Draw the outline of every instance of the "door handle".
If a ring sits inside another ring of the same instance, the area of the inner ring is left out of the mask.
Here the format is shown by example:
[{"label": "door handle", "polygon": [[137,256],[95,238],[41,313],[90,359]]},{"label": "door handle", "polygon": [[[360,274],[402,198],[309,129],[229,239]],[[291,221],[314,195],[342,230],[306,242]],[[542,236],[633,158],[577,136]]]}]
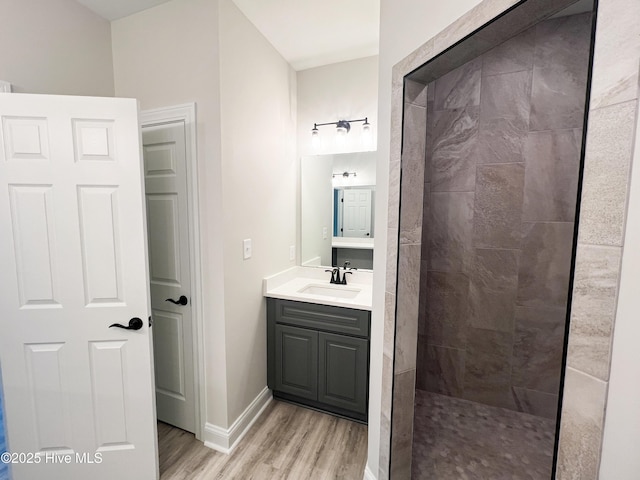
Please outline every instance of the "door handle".
[{"label": "door handle", "polygon": [[141,329],[143,325],[143,321],[139,318],[135,317],[130,319],[128,327],[121,324],[115,323],[109,326],[109,328],[115,327],[130,330],[137,330]]},{"label": "door handle", "polygon": [[188,300],[186,296],[183,295],[179,297],[179,298],[177,301],[170,298],[164,300],[172,303],[176,305],[179,305],[184,306],[188,304]]}]

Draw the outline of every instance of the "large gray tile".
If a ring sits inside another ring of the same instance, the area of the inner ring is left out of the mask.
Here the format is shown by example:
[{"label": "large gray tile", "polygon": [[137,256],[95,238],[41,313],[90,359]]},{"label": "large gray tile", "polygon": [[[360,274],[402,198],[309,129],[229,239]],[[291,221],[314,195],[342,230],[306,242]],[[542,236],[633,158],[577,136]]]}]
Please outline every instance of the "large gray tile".
[{"label": "large gray tile", "polygon": [[395,338],[395,365],[394,370],[396,374],[415,368],[416,364],[416,347],[418,327],[419,290],[420,268],[420,245],[401,245],[399,251],[397,307]]},{"label": "large gray tile", "polygon": [[561,64],[569,67],[568,72],[578,76],[588,67],[584,64],[589,60],[591,33],[591,13],[557,17],[536,24],[536,41],[534,66],[540,68],[554,68]]},{"label": "large gray tile", "polygon": [[515,314],[515,325],[512,378],[512,384],[516,386],[557,395],[559,390],[566,319],[566,308],[541,308],[516,307]]},{"label": "large gray tile", "polygon": [[411,452],[413,433],[414,399],[415,389],[415,370],[409,371],[395,375],[393,394],[392,429],[391,442],[391,478],[410,478],[411,464]]},{"label": "large gray tile", "polygon": [[389,159],[390,164],[399,163],[401,159],[403,129],[404,107],[404,102],[403,81],[402,76],[397,77],[394,73],[392,80],[392,91],[391,93],[392,101],[391,105]]},{"label": "large gray tile", "polygon": [[586,87],[589,59],[590,37],[590,14],[583,14],[552,19],[538,24],[537,30],[531,101],[530,130],[535,131],[554,129],[579,128],[583,125],[584,104],[586,97]]},{"label": "large gray tile", "polygon": [[435,100],[435,81],[430,83],[427,86],[427,102],[434,102]]},{"label": "large gray tile", "polygon": [[422,362],[425,378],[422,383],[427,391],[458,397],[463,396],[463,387],[465,363],[465,354],[464,350],[450,348],[431,345],[428,344],[425,350],[425,357]]},{"label": "large gray tile", "polygon": [[388,211],[387,224],[390,229],[399,229],[400,205],[400,191],[401,171],[402,169],[400,160],[396,162],[390,162],[389,167],[389,181],[388,204]]},{"label": "large gray tile", "polygon": [[518,0],[493,0],[481,2],[471,9],[448,26],[434,37],[435,43],[434,52],[438,53],[449,47],[495,18],[497,14],[506,10],[515,4]]},{"label": "large gray tile", "polygon": [[514,118],[496,118],[481,122],[479,129],[479,133],[477,151],[477,164],[516,163],[523,161],[523,152],[528,133],[528,125],[524,124],[519,120]]},{"label": "large gray tile", "polygon": [[430,344],[455,348],[464,348],[466,344],[468,316],[469,292],[469,279],[467,275],[462,273],[446,273],[431,271],[427,273],[427,291],[421,295],[426,298],[426,319],[425,332]]},{"label": "large gray tile", "polygon": [[432,38],[427,41],[417,48],[412,52],[393,66],[392,71],[393,78],[401,81],[405,75],[414,70],[434,56],[434,39]]},{"label": "large gray tile", "polygon": [[441,77],[437,79],[435,91],[435,106],[436,110],[463,108],[469,106],[477,106],[480,102],[480,91],[482,60],[480,57],[461,66]]},{"label": "large gray tile", "polygon": [[511,164],[489,165],[478,166],[477,173],[474,219],[474,246],[479,247],[506,248],[520,248],[520,229],[524,184],[524,165],[519,163]]},{"label": "large gray tile", "polygon": [[510,383],[511,363],[513,344],[513,332],[502,332],[484,329],[472,328],[469,332],[468,342],[465,359],[464,390],[464,398],[470,400],[504,408],[515,409]]},{"label": "large gray tile", "polygon": [[516,406],[518,411],[528,414],[555,420],[557,415],[558,403],[558,394],[551,394],[534,390],[531,390],[519,387],[513,387],[513,393]]},{"label": "large gray tile", "polygon": [[423,189],[422,216],[422,234],[421,238],[422,250],[422,258],[423,262],[427,262],[428,258],[430,233],[431,227],[429,223],[431,212],[431,183],[425,183]]},{"label": "large gray tile", "polygon": [[[425,161],[424,162],[426,125],[425,108],[410,105],[408,116],[413,117],[405,126],[405,137],[403,141],[403,149],[401,169],[401,191],[400,200],[401,204],[400,219],[400,244],[407,244],[420,243],[421,239],[423,207],[424,173]],[[417,113],[411,113],[414,109]]]},{"label": "large gray tile", "polygon": [[402,144],[402,158],[403,166],[407,161],[424,163],[426,131],[426,108],[411,103],[405,102],[404,107],[403,137]]},{"label": "large gray tile", "polygon": [[[383,471],[388,473],[391,450],[391,417],[393,397],[393,383],[394,379],[393,370],[393,359],[383,354],[381,402],[380,423],[380,434],[379,461],[380,467]],[[380,478],[388,478],[388,474],[387,476]]]},{"label": "large gray tile", "polygon": [[526,126],[529,121],[530,103],[532,74],[531,69],[517,72],[489,76],[482,79],[481,109],[480,124],[494,119],[503,118],[511,119],[518,125]]},{"label": "large gray tile", "polygon": [[430,161],[431,172],[429,177],[432,184],[433,191],[473,191],[475,182],[475,163],[478,139],[478,107],[470,107],[469,108],[448,110],[436,112],[434,116],[432,143],[432,150]]},{"label": "large gray tile", "polygon": [[387,251],[385,285],[385,292],[391,293],[395,295],[397,290],[397,273],[398,251],[398,228],[387,228]]},{"label": "large gray tile", "polygon": [[591,108],[593,109],[624,102],[638,98],[638,80],[640,52],[640,4],[637,0],[610,0],[598,3],[597,29],[594,56],[594,63],[591,93]]},{"label": "large gray tile", "polygon": [[558,464],[556,474],[557,480],[597,480],[598,472],[602,440],[607,384],[588,375],[568,367],[565,378],[561,428],[559,441]]},{"label": "large gray tile", "polygon": [[471,274],[471,280],[469,289],[470,323],[473,327],[513,333],[514,319],[514,312],[518,278],[518,264],[519,250],[476,249],[474,267]]},{"label": "large gray tile", "polygon": [[[427,183],[431,182],[431,167],[433,152],[433,142],[435,126],[436,113],[434,107],[434,100],[427,100],[426,123],[425,153],[424,181]],[[430,92],[433,92],[433,83],[428,87]]]},{"label": "large gray tile", "polygon": [[568,294],[573,238],[573,223],[523,223],[522,253],[520,260],[517,301],[519,305],[533,307],[552,307],[565,308]]},{"label": "large gray tile", "polygon": [[550,221],[573,222],[575,218],[575,212],[580,162],[580,156],[582,132],[579,128],[572,130],[561,130],[530,133],[525,144],[524,157],[526,167],[523,214],[523,221]]},{"label": "large gray tile", "polygon": [[391,432],[390,423],[390,419],[382,415],[381,422],[380,433],[379,462],[378,475],[377,480],[389,480],[390,456],[390,439]]},{"label": "large gray tile", "polygon": [[426,107],[427,99],[427,86],[421,83],[414,80],[409,79],[405,79],[404,86],[404,101],[409,103],[423,107]]},{"label": "large gray tile", "polygon": [[423,252],[421,260],[420,291],[419,298],[418,335],[423,335],[426,333],[427,317],[427,274],[428,262],[424,254],[425,247],[423,243],[422,248]]},{"label": "large gray tile", "polygon": [[422,236],[421,247],[421,263],[420,286],[419,313],[419,333],[424,335],[425,331],[427,300],[426,296],[427,288],[427,276],[429,253],[429,233],[430,227],[429,223],[430,213],[430,184],[424,184],[425,190],[423,206]]},{"label": "large gray tile", "polygon": [[385,291],[385,301],[384,324],[383,350],[383,354],[388,356],[389,358],[393,358],[395,346],[395,334],[396,312],[396,295]]},{"label": "large gray tile", "polygon": [[603,380],[608,380],[610,368],[611,346],[617,299],[617,292],[622,252],[620,247],[605,247],[582,245],[577,249],[572,306],[571,324],[567,360],[567,365]]},{"label": "large gray tile", "polygon": [[416,389],[427,390],[427,355],[428,341],[426,336],[422,334],[418,334],[417,347],[416,377]]},{"label": "large gray tile", "polygon": [[393,358],[383,353],[382,374],[381,403],[381,414],[390,419],[391,415],[393,396],[392,394],[393,390],[394,375],[393,368]]},{"label": "large gray tile", "polygon": [[533,62],[535,46],[535,28],[531,28],[499,45],[483,55],[483,62],[482,75],[485,76],[529,70],[533,69]]},{"label": "large gray tile", "polygon": [[469,272],[472,255],[472,247],[474,196],[473,192],[466,192],[440,193],[432,192],[431,199],[429,238],[429,269],[444,272]]},{"label": "large gray tile", "polygon": [[584,243],[604,245],[623,245],[624,226],[630,167],[634,141],[636,100],[596,110],[590,113],[587,137],[580,218],[579,240]]}]

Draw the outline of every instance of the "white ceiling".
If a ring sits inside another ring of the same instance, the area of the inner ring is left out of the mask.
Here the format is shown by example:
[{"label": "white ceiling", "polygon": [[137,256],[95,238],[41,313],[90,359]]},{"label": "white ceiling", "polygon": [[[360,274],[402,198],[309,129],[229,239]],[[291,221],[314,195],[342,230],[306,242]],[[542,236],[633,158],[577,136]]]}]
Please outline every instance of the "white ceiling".
[{"label": "white ceiling", "polygon": [[233,0],[235,4],[291,65],[296,71],[314,67],[378,54],[380,0]]},{"label": "white ceiling", "polygon": [[[296,71],[314,67],[378,54],[380,0],[232,0],[243,13],[292,66]],[[164,3],[170,0],[76,0],[107,20],[115,20]]]},{"label": "white ceiling", "polygon": [[125,17],[146,9],[168,2],[169,0],[76,0],[78,3],[82,4],[107,20],[114,20]]}]

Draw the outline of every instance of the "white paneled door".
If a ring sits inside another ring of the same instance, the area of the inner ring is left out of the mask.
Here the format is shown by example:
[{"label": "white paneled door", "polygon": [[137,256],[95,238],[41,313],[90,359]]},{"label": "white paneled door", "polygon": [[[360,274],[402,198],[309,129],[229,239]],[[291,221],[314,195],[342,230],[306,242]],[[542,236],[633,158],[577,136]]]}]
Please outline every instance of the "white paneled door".
[{"label": "white paneled door", "polygon": [[11,466],[14,480],[57,479],[157,479],[157,448],[149,315],[149,299],[142,173],[136,100],[126,99],[0,94],[0,280],[2,288],[0,307],[0,361],[2,365],[8,439],[8,445],[16,460]]},{"label": "white paneled door", "polygon": [[344,208],[343,219],[343,237],[355,237],[368,238],[371,234],[371,215],[372,211],[371,204],[372,191],[369,189],[345,189],[343,202]]},{"label": "white paneled door", "polygon": [[159,125],[147,126],[142,129],[147,209],[152,309],[157,411],[159,420],[193,433],[196,427],[195,414],[193,336],[189,240],[189,229],[185,129],[184,121]]}]

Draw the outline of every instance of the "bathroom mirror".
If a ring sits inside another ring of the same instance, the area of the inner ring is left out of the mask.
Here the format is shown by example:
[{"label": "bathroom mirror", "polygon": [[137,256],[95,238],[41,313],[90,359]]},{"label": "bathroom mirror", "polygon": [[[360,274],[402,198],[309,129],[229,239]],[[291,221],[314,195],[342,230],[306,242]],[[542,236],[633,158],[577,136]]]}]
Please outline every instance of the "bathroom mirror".
[{"label": "bathroom mirror", "polygon": [[325,267],[343,265],[348,261],[351,267],[362,269],[373,269],[373,258],[376,176],[376,151],[306,156],[301,158],[301,262],[303,266],[321,266]]}]

